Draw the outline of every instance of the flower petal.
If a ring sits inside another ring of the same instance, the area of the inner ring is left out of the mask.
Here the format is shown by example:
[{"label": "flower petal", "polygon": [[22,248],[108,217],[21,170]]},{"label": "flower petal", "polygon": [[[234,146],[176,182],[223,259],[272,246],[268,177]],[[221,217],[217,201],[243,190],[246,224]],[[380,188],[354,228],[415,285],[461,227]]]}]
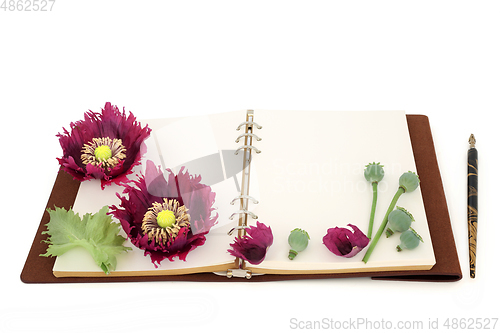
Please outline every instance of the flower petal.
[{"label": "flower petal", "polygon": [[353,229],[353,231],[346,228],[341,228],[337,227],[328,229],[326,234],[323,238],[323,242],[326,247],[333,253],[338,256],[349,258],[353,257],[369,244],[369,240],[365,234],[361,231],[355,225],[349,224],[347,225]]},{"label": "flower petal", "polygon": [[367,246],[369,242],[369,240],[365,234],[358,228],[354,225],[350,224],[347,225],[352,228],[354,232],[351,234],[349,238],[354,247],[355,246],[363,248]]},{"label": "flower petal", "polygon": [[189,213],[191,217],[191,227],[194,234],[207,232],[217,222],[218,214],[212,216],[213,206],[215,202],[215,192],[212,192],[210,187],[200,183],[201,179],[201,176],[193,176],[186,172],[183,173],[184,168],[181,169],[177,176],[178,186],[183,203],[189,208]]},{"label": "flower petal", "polygon": [[256,225],[258,225],[255,227],[251,226],[251,227],[247,229],[247,234],[250,236],[257,242],[262,246],[267,248],[271,246],[273,243],[273,236],[271,228],[266,226],[266,225],[257,221]]},{"label": "flower petal", "polygon": [[252,226],[246,229],[246,235],[240,238],[240,237],[235,238],[235,242],[229,245],[233,248],[228,250],[229,253],[236,257],[247,261],[252,264],[257,265],[261,263],[265,258],[268,248],[273,244],[273,237],[271,228],[266,226],[266,225],[257,221],[257,227]]},{"label": "flower petal", "polygon": [[[108,101],[100,114],[89,110],[84,115],[84,119],[70,124],[71,132],[63,128],[63,133],[58,133],[57,136],[63,151],[63,156],[58,160],[62,168],[77,180],[82,181],[94,178],[100,179],[102,188],[107,185],[114,183],[118,184],[122,182],[128,182],[127,175],[131,174],[133,167],[139,164],[142,156],[145,152],[144,140],[149,137],[151,130],[147,125],[143,128],[131,112],[126,117],[125,110],[121,113],[116,106],[112,106]],[[102,138],[107,137],[111,139],[121,139],[126,151],[126,157],[117,165],[111,169],[103,168],[90,164],[85,165],[82,161],[82,147],[96,138]]]},{"label": "flower petal", "polygon": [[[152,262],[156,268],[165,259],[173,261],[175,257],[185,261],[189,252],[204,244],[206,240],[205,236],[217,221],[217,215],[211,217],[213,201],[211,198],[215,196],[210,187],[199,183],[202,177],[192,177],[187,171],[183,174],[175,175],[169,170],[168,180],[166,180],[160,168],[156,167],[151,161],[147,161],[145,175],[140,177],[137,181],[122,184],[124,187],[123,196],[117,193],[121,208],[114,206],[109,207],[112,213],[121,223],[124,230],[133,244],[137,247],[145,251],[145,255],[149,255]],[[178,195],[179,182],[189,182],[183,185],[187,188],[200,188],[204,190],[190,197],[195,197],[182,204],[186,206],[189,213],[193,210],[199,212],[198,216],[191,216],[190,227],[184,227],[179,230],[177,237],[165,244],[156,242],[148,239],[148,235],[142,230],[142,219],[154,202],[161,202],[165,199],[183,200]],[[193,232],[193,224],[201,225],[202,232]],[[192,205],[201,205],[196,208]]]},{"label": "flower petal", "polygon": [[147,192],[154,196],[159,197],[164,197],[175,198],[179,197],[175,180],[175,176],[170,171],[168,183],[166,180],[162,171],[161,172],[161,167],[156,167],[153,161],[147,159],[146,164],[145,177],[145,181],[147,189]]}]

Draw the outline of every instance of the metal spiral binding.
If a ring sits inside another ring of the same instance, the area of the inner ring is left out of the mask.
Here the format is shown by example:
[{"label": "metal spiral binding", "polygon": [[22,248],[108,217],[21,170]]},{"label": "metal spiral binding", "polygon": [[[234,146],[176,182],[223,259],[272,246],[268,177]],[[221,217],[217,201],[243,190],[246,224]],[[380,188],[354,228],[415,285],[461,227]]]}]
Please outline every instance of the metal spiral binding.
[{"label": "metal spiral binding", "polygon": [[[240,218],[240,222],[239,225],[228,232],[228,235],[232,235],[234,231],[238,231],[240,237],[244,236],[246,232],[245,229],[248,228],[247,222],[248,216],[254,219],[258,218],[256,214],[248,210],[249,201],[255,204],[258,204],[258,200],[250,196],[248,192],[251,155],[252,151],[258,154],[262,152],[252,145],[252,140],[261,141],[260,137],[253,133],[254,128],[260,129],[263,127],[253,121],[254,117],[253,110],[247,110],[247,120],[241,123],[237,128],[238,132],[244,125],[245,132],[237,137],[235,141],[237,143],[242,139],[244,139],[244,144],[235,150],[235,156],[242,150],[244,153],[244,158],[242,186],[241,195],[234,198],[231,202],[232,205],[239,200],[240,202],[240,209],[233,213],[229,218],[232,219],[239,214]],[[228,269],[225,275],[229,278],[232,278],[233,276],[242,277],[249,279],[252,277],[252,271],[244,269],[244,262],[242,259],[238,259],[238,269]]]},{"label": "metal spiral binding", "polygon": [[238,226],[234,228],[233,228],[227,233],[229,236],[233,234],[235,232],[233,231],[239,230],[243,230],[249,227],[247,226]]},{"label": "metal spiral binding", "polygon": [[234,141],[237,143],[239,142],[241,138],[245,137],[249,137],[249,136],[257,140],[257,141],[261,141],[262,139],[256,135],[252,133],[245,133],[238,136],[238,138]]},{"label": "metal spiral binding", "polygon": [[231,213],[230,219],[232,220],[234,217],[235,216],[239,214],[245,214],[250,215],[253,219],[257,219],[258,217],[257,215],[252,212],[245,209],[242,209],[237,211],[232,214]]},{"label": "metal spiral binding", "polygon": [[[241,126],[246,125],[251,125],[246,127],[248,128],[252,128],[254,125],[257,129],[261,129],[263,127],[258,124],[252,121],[244,121],[246,122],[242,122],[237,128],[238,132],[241,128]],[[253,110],[248,110],[251,111]]]},{"label": "metal spiral binding", "polygon": [[227,278],[231,278],[235,276],[238,277],[244,277],[247,279],[251,279],[252,275],[252,272],[249,270],[235,269],[237,270],[232,269],[228,269],[226,274]]},{"label": "metal spiral binding", "polygon": [[250,149],[255,150],[255,152],[259,154],[260,152],[261,154],[261,151],[255,147],[251,145],[244,145],[240,147],[235,151],[235,155],[238,155],[239,150],[246,149]]},{"label": "metal spiral binding", "polygon": [[235,197],[231,202],[231,203],[229,204],[234,205],[235,202],[240,199],[246,199],[253,200],[251,201],[255,204],[256,204],[260,203],[254,198],[248,195],[242,195]]}]

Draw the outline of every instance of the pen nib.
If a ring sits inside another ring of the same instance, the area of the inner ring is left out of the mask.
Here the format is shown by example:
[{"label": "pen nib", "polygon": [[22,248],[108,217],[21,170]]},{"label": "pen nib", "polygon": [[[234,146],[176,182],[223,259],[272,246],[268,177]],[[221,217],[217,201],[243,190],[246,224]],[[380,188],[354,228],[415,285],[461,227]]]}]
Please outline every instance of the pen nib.
[{"label": "pen nib", "polygon": [[469,138],[469,142],[468,140],[470,147],[470,148],[474,148],[475,146],[476,141],[474,136],[472,133]]}]

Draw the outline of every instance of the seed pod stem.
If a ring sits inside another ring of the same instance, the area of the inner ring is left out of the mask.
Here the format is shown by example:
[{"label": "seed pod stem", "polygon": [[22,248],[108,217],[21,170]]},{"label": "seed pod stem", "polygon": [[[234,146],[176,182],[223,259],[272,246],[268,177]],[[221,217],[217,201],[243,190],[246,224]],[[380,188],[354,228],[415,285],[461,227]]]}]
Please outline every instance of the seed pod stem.
[{"label": "seed pod stem", "polygon": [[394,196],[391,202],[383,220],[369,247],[362,260],[363,262],[367,263],[369,259],[369,258],[382,234],[387,225],[388,219],[388,217],[390,213],[394,208],[399,198],[405,191],[404,187],[400,186]]},{"label": "seed pod stem", "polygon": [[373,227],[374,217],[376,209],[377,198],[378,188],[378,182],[374,182],[372,183],[373,193],[373,197],[371,211],[369,223],[368,233],[367,235],[368,239],[372,239],[371,238]]},{"label": "seed pod stem", "polygon": [[289,252],[288,258],[291,260],[293,260],[298,253],[297,251],[291,250]]},{"label": "seed pod stem", "polygon": [[383,165],[380,165],[380,162],[377,163],[373,162],[365,166],[364,175],[365,179],[372,184],[373,191],[373,195],[371,211],[367,236],[368,239],[372,239],[371,238],[373,227],[373,222],[376,208],[377,198],[377,192],[378,182],[382,180],[384,176],[384,172]]}]

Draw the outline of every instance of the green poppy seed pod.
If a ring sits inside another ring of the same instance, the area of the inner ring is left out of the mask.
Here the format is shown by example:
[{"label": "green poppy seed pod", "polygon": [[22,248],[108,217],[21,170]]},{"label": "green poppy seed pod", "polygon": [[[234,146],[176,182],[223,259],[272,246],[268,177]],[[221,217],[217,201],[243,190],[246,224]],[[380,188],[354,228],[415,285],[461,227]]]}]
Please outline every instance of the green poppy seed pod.
[{"label": "green poppy seed pod", "polygon": [[414,172],[408,171],[400,176],[399,180],[399,184],[405,191],[406,192],[411,192],[415,190],[418,186],[420,181],[418,176]]},{"label": "green poppy seed pod", "polygon": [[381,181],[383,179],[384,175],[383,165],[380,165],[380,161],[378,164],[374,162],[367,165],[364,171],[364,175],[366,180],[372,183]]},{"label": "green poppy seed pod", "polygon": [[306,249],[308,245],[309,237],[308,233],[301,229],[297,228],[293,230],[292,230],[288,238],[288,242],[291,248],[289,252],[288,259],[293,260],[298,253]]},{"label": "green poppy seed pod", "polygon": [[395,232],[403,232],[409,229],[411,224],[414,220],[412,214],[402,207],[397,207],[397,209],[392,211],[389,215],[388,218],[389,227],[386,231],[386,236],[389,237]]},{"label": "green poppy seed pod", "polygon": [[401,244],[396,247],[398,252],[399,252],[406,248],[407,249],[413,249],[415,248],[423,241],[420,235],[412,228],[410,228],[410,229],[402,233],[400,237]]}]

